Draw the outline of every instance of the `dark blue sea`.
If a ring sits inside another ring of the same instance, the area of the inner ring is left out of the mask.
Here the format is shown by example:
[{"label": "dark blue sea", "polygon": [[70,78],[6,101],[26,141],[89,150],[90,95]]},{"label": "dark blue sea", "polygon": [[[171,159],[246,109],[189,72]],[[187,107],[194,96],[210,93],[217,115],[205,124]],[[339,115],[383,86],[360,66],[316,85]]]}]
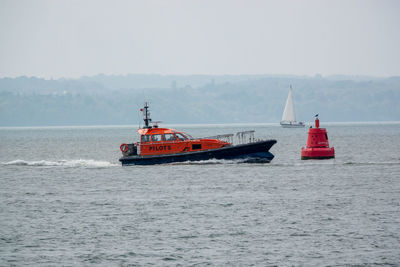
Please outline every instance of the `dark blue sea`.
[{"label": "dark blue sea", "polygon": [[327,128],[330,144],[336,149],[336,159],[300,161],[300,149],[306,143],[307,129],[285,129],[273,124],[241,125],[180,125],[175,127],[198,137],[255,129],[257,138],[278,140],[271,150],[275,157],[271,163],[249,163],[219,160],[150,166],[135,166],[123,167],[118,163],[120,143],[135,141],[137,127],[78,127],[0,128],[0,266],[68,266],[95,265],[106,266],[125,265],[188,266],[194,265],[239,266],[287,266],[400,265],[400,123],[336,123],[320,125]]}]

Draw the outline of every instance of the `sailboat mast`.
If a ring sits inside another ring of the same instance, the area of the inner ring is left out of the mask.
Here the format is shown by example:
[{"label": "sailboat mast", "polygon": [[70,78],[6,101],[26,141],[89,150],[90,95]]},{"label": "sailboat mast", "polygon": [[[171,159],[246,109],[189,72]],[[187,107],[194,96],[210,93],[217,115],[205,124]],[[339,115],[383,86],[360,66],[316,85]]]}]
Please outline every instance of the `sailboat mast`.
[{"label": "sailboat mast", "polygon": [[292,86],[290,86],[290,87],[284,110],[282,117],[282,121],[289,122],[295,122],[296,120],[294,110],[294,106],[292,94]]},{"label": "sailboat mast", "polygon": [[295,110],[294,105],[293,94],[292,85],[290,85],[290,94],[291,110],[292,114],[291,115],[293,121],[296,122]]}]

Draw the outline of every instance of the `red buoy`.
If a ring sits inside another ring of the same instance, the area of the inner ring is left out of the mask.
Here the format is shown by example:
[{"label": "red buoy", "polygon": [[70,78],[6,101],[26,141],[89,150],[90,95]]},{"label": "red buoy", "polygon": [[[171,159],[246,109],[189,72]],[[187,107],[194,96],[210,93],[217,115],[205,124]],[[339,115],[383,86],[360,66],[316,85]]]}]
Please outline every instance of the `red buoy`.
[{"label": "red buoy", "polygon": [[312,159],[325,159],[334,158],[334,147],[329,147],[329,144],[327,132],[325,128],[319,128],[319,124],[318,113],[315,120],[315,128],[310,127],[308,133],[308,137],[307,141],[306,148],[302,147],[301,154],[301,160]]}]

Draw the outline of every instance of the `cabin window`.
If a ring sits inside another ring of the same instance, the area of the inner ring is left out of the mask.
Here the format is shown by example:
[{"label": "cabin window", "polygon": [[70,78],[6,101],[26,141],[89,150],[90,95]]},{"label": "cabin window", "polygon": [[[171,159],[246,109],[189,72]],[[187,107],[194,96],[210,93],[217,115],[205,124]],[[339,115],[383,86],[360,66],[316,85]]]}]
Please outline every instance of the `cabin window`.
[{"label": "cabin window", "polygon": [[161,134],[155,134],[157,135],[152,135],[152,141],[156,142],[161,141]]},{"label": "cabin window", "polygon": [[197,149],[201,149],[202,147],[202,145],[200,144],[192,144],[192,148],[193,150]]},{"label": "cabin window", "polygon": [[173,134],[164,134],[163,137],[163,141],[175,141],[176,139],[175,135]]},{"label": "cabin window", "polygon": [[183,134],[177,133],[175,134],[178,139],[182,141],[186,140],[187,139]]},{"label": "cabin window", "polygon": [[142,135],[141,138],[141,142],[149,142],[150,140],[150,135]]}]

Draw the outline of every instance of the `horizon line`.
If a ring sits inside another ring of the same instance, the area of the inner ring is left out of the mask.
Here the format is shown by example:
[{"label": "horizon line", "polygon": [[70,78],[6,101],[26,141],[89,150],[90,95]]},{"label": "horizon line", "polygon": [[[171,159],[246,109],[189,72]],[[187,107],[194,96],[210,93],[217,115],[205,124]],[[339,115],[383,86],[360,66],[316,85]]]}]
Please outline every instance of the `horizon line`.
[{"label": "horizon line", "polygon": [[198,73],[188,74],[172,74],[150,73],[128,73],[112,74],[96,73],[98,74],[87,75],[83,75],[72,77],[63,76],[55,77],[51,75],[46,77],[47,76],[39,76],[24,74],[23,75],[7,76],[0,75],[0,79],[10,79],[27,78],[29,79],[34,78],[46,80],[78,80],[84,78],[91,78],[104,76],[115,77],[123,77],[139,75],[146,76],[184,77],[197,76],[213,76],[217,77],[230,76],[259,76],[282,77],[292,77],[315,78],[324,78],[347,77],[372,78],[377,79],[382,79],[389,78],[400,77],[400,74],[394,75],[381,75],[359,74],[323,74],[319,73],[311,74],[291,74],[273,73],[233,74],[226,73],[224,74],[202,74]]},{"label": "horizon line", "polygon": [[[34,128],[39,129],[66,128],[130,128],[134,127],[139,129],[139,125],[129,125],[123,124],[119,125],[117,124],[113,125],[61,125],[23,126],[0,126],[0,130],[13,129],[30,129]],[[279,122],[271,122],[255,123],[250,122],[246,123],[186,123],[182,123],[176,124],[172,123],[168,124],[163,124],[167,127],[160,127],[158,128],[175,127],[177,126],[182,127],[206,127],[235,126],[274,126],[280,127]],[[334,122],[324,121],[324,125],[336,126],[345,125],[375,125],[388,124],[386,125],[395,124],[400,124],[400,121],[361,121],[339,122]],[[311,126],[314,124],[314,120],[309,122],[304,122],[306,126]],[[304,127],[305,129],[308,127]]]}]

